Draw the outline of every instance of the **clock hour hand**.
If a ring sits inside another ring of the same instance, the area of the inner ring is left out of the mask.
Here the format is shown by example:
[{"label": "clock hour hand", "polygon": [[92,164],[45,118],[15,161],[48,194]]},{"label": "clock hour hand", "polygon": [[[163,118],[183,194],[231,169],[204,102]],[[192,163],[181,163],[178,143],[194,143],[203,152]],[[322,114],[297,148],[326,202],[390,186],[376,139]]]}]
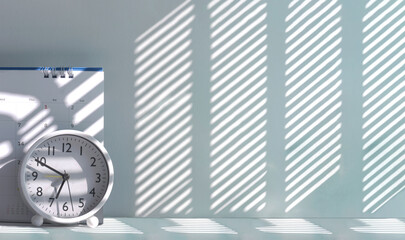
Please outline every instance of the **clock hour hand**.
[{"label": "clock hour hand", "polygon": [[39,163],[40,165],[45,167],[62,176],[63,178],[64,174],[51,167],[43,162],[39,160],[35,159],[35,161]]}]

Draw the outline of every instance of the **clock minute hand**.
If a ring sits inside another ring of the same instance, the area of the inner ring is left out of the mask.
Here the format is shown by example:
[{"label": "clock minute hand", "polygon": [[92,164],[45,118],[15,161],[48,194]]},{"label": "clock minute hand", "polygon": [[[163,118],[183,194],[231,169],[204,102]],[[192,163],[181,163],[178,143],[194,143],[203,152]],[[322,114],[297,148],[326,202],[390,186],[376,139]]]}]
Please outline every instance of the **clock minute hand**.
[{"label": "clock minute hand", "polygon": [[42,166],[46,167],[56,173],[62,176],[63,178],[64,174],[60,172],[46,164],[39,160],[35,159],[36,163],[37,162]]}]

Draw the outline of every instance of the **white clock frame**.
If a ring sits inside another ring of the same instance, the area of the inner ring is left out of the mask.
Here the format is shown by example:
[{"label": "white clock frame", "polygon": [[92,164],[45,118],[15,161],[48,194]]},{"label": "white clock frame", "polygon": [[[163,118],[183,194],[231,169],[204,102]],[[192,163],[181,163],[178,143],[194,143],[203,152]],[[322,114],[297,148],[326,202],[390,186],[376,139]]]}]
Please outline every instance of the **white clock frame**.
[{"label": "white clock frame", "polygon": [[[18,176],[18,184],[22,198],[31,211],[36,214],[31,220],[32,224],[36,226],[41,226],[44,219],[45,219],[53,223],[64,224],[72,224],[81,222],[87,219],[87,225],[90,227],[96,227],[98,224],[98,219],[94,216],[104,205],[111,193],[114,179],[114,173],[111,159],[108,153],[101,143],[93,137],[80,131],[72,130],[60,130],[48,134],[39,139],[32,145],[21,163]],[[107,166],[109,179],[108,180],[107,188],[103,197],[95,207],[83,215],[68,218],[57,217],[47,213],[40,209],[31,199],[25,185],[25,172],[27,163],[33,153],[37,148],[37,147],[51,138],[64,135],[63,136],[69,135],[82,138],[95,146],[102,154]]]}]

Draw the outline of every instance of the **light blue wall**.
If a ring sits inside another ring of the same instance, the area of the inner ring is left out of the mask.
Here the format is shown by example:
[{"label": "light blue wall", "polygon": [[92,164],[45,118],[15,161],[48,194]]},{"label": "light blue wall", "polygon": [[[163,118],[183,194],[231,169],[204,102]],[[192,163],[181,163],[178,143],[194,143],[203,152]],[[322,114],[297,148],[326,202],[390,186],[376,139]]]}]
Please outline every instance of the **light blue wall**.
[{"label": "light blue wall", "polygon": [[[150,216],[253,217],[290,216],[313,217],[404,217],[404,150],[404,1],[391,1],[377,10],[378,2],[366,7],[369,2],[344,0],[320,2],[314,1],[305,6],[300,2],[277,1],[241,2],[228,5],[206,1],[52,1],[0,1],[0,66],[102,66],[105,72],[105,144],[114,162],[116,178],[113,192],[105,208],[106,216]],[[369,61],[362,62],[380,46],[382,51]],[[239,36],[239,40],[222,54],[215,55]],[[385,74],[389,75],[376,89],[366,94]],[[241,45],[238,53],[227,59],[226,54]],[[169,74],[156,78],[163,72],[179,62]],[[232,93],[236,95],[223,106],[221,101]],[[331,72],[317,82],[317,78],[333,66]],[[302,164],[312,156],[320,157],[307,165]],[[251,69],[252,73],[237,83],[238,78]],[[374,116],[380,116],[369,126],[362,127]],[[314,11],[300,21],[300,17],[313,7]],[[294,142],[295,137],[307,130],[307,135]],[[311,88],[295,101],[288,102],[305,91],[305,87]],[[378,172],[370,178],[364,177],[374,169]],[[377,163],[363,171],[373,158]],[[326,29],[326,33],[316,40],[315,35]],[[312,93],[318,93],[307,102],[303,100]],[[227,17],[219,25],[215,23],[222,16]],[[219,31],[228,19],[231,25]],[[318,109],[322,112],[306,122]],[[308,48],[304,45],[312,40],[316,42]],[[292,176],[300,165],[304,170]],[[322,129],[330,120],[331,126],[324,131]],[[304,52],[295,59],[294,54],[300,50]],[[245,46],[241,44],[250,38],[254,39]],[[237,11],[225,16],[234,6]],[[379,32],[367,41],[367,35]],[[226,105],[235,107],[226,113]],[[315,32],[305,39],[311,28]],[[299,86],[306,75],[309,80]],[[365,50],[375,42],[377,47]],[[375,100],[368,104],[367,100],[374,96]],[[229,91],[217,98],[227,87]],[[316,165],[323,156],[325,162]],[[295,179],[297,184],[287,189]],[[306,124],[295,132],[300,123]],[[374,128],[379,121],[383,127]],[[369,31],[364,29],[375,22]],[[155,76],[157,81],[148,87]],[[295,42],[298,47],[289,50]],[[320,179],[329,179],[319,185]],[[158,45],[165,36],[167,41]],[[373,190],[371,197],[363,200]],[[378,36],[385,37],[378,43]],[[312,127],[317,120],[324,120]],[[242,9],[248,10],[237,16]],[[289,168],[294,160],[298,163]],[[313,169],[307,176],[302,174]]]}]

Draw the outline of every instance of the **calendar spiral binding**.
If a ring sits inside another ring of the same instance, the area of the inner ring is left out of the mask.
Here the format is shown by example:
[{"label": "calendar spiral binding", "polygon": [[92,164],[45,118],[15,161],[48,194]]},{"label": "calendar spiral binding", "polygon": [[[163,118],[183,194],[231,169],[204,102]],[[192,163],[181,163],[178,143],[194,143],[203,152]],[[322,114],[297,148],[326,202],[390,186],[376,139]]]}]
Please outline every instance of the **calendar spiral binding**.
[{"label": "calendar spiral binding", "polygon": [[73,78],[74,76],[73,71],[73,67],[41,67],[41,69],[40,69],[44,75],[44,78],[49,78],[50,76],[53,78],[62,77],[60,78],[65,78],[67,73],[69,78]]}]

